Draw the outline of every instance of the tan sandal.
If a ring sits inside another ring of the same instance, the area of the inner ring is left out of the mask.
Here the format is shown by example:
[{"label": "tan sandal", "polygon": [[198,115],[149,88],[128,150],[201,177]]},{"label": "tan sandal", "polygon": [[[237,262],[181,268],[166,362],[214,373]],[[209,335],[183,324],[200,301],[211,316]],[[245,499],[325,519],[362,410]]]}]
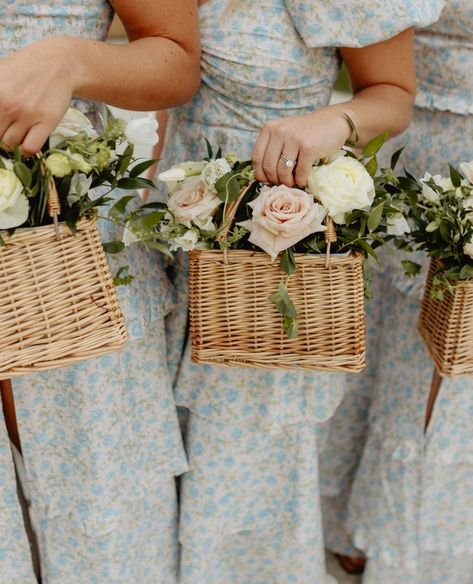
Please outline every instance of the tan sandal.
[{"label": "tan sandal", "polygon": [[361,557],[352,557],[339,554],[335,554],[339,564],[346,573],[353,575],[358,575],[363,573],[365,568],[366,559]]}]

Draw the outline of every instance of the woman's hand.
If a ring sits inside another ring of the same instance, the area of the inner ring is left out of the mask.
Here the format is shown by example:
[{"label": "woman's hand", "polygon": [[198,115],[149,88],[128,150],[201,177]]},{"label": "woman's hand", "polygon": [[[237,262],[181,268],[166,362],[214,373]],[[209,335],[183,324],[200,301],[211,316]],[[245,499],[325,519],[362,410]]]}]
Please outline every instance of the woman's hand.
[{"label": "woman's hand", "polygon": [[252,156],[256,179],[265,182],[276,184],[284,184],[290,187],[295,184],[301,187],[307,186],[307,180],[312,164],[322,158],[329,157],[338,151],[352,134],[352,130],[342,111],[335,107],[326,107],[312,114],[278,119],[267,123],[263,128],[255,145]]},{"label": "woman's hand", "polygon": [[72,37],[51,38],[36,42],[0,61],[0,141],[11,147],[17,143],[27,155],[37,152],[62,118],[73,97],[102,102],[122,108],[149,111],[176,106],[189,100],[198,88],[200,79],[200,54],[197,0],[113,0],[112,4],[123,22],[130,42],[118,45]]},{"label": "woman's hand", "polygon": [[279,184],[306,186],[309,172],[314,161],[334,154],[353,133],[346,115],[355,123],[360,147],[376,136],[386,131],[396,135],[405,129],[411,120],[416,87],[414,66],[413,31],[408,29],[389,40],[359,49],[341,47],[340,52],[351,80],[354,94],[353,99],[345,103],[324,108],[312,114],[271,121],[264,126],[256,143],[252,156],[257,180]]},{"label": "woman's hand", "polygon": [[72,68],[67,66],[69,56],[63,39],[58,38],[38,42],[0,60],[0,141],[10,148],[18,144],[25,154],[34,154],[39,150],[51,132],[56,127],[66,111],[72,97],[74,85]]}]

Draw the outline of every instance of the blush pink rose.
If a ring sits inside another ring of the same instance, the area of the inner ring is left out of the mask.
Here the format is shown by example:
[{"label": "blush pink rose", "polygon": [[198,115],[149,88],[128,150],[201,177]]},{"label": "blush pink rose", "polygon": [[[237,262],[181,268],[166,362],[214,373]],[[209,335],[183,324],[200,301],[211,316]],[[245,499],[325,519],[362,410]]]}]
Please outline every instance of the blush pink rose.
[{"label": "blush pink rose", "polygon": [[274,261],[279,253],[289,248],[308,236],[316,232],[324,231],[325,227],[322,223],[327,211],[320,205],[315,202],[313,197],[301,189],[283,186],[263,187],[258,197],[248,205],[253,208],[252,219],[238,223],[250,232],[249,241],[267,252]]},{"label": "blush pink rose", "polygon": [[196,176],[185,179],[179,189],[174,192],[170,197],[168,201],[168,208],[175,216],[178,222],[190,228],[192,221],[205,222],[215,211],[222,201],[204,185],[200,177]]}]

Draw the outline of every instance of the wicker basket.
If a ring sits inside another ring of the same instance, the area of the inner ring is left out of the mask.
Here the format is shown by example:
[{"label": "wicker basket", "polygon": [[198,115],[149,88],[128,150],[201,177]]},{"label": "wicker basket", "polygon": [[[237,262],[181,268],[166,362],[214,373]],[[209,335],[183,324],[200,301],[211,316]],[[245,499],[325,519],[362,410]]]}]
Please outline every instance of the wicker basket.
[{"label": "wicker basket", "polygon": [[442,271],[442,264],[437,260],[431,260],[418,324],[418,328],[436,365],[438,371],[441,376],[453,377],[473,374],[473,281],[462,282],[455,286],[453,294],[446,291],[442,300],[431,299],[430,294],[433,284],[433,276]]},{"label": "wicker basket", "polygon": [[297,268],[288,285],[290,295],[298,312],[298,338],[289,340],[283,330],[281,315],[267,297],[277,289],[283,277],[277,261],[273,264],[267,253],[244,250],[195,250],[190,253],[190,281],[189,288],[192,353],[194,362],[237,366],[358,372],[365,367],[365,346],[363,256],[359,254],[344,256],[331,256],[328,268],[325,256],[296,254]]},{"label": "wicker basket", "polygon": [[0,249],[0,378],[4,379],[37,371],[59,367],[116,350],[123,346],[127,338],[126,330],[94,218],[80,220],[77,226],[77,235],[73,236],[65,224],[51,225],[34,228],[18,229],[11,238],[5,235],[6,246]]}]

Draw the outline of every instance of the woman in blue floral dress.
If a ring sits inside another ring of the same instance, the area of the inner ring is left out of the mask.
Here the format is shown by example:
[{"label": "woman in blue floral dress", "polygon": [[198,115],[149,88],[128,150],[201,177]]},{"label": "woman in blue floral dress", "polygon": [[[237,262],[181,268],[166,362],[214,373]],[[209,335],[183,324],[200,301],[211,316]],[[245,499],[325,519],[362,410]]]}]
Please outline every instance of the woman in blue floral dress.
[{"label": "woman in blue floral dress", "polygon": [[[164,318],[173,306],[173,291],[159,256],[149,251],[131,248],[124,262],[133,266],[134,284],[118,292],[131,338],[122,351],[62,369],[14,379],[13,386],[24,463],[16,452],[39,549],[43,584],[171,584],[175,583],[178,552],[174,476],[187,470],[165,358]],[[25,151],[36,152],[64,114],[72,95],[106,102],[123,107],[150,109],[173,106],[188,99],[197,88],[199,77],[199,53],[197,7],[191,0],[148,2],[121,0],[39,0],[35,2],[0,0],[0,139],[8,144],[21,143]],[[3,419],[0,428],[0,584],[30,584],[36,582],[16,492],[13,464]],[[113,13],[112,3],[124,22],[132,43],[113,47],[101,42],[106,36]],[[91,101],[74,102],[96,121],[97,106]],[[107,240],[121,235],[102,225],[102,233]]]},{"label": "woman in blue floral dress", "polygon": [[[378,317],[378,329],[373,336],[377,341],[378,366],[364,391],[357,390],[335,416],[329,436],[335,437],[334,444],[347,446],[352,455],[352,468],[344,467],[334,445],[328,441],[321,472],[325,472],[328,495],[332,487],[333,498],[326,499],[327,535],[330,547],[343,554],[351,551],[342,544],[348,540],[343,524],[352,480],[356,469],[356,449],[363,455],[357,471],[349,507],[349,526],[354,535],[354,543],[368,555],[368,561],[363,583],[450,584],[471,584],[473,580],[473,428],[471,421],[473,409],[473,381],[467,378],[443,380],[431,418],[425,431],[426,410],[434,366],[416,328],[425,277],[407,278],[397,266],[398,257],[384,257],[384,270],[374,278],[382,291],[374,302]],[[456,164],[473,159],[473,8],[468,0],[452,0],[446,6],[438,23],[416,33],[418,91],[413,123],[407,131],[393,141],[392,149],[406,145],[402,160],[406,168],[419,178],[426,172],[446,175],[449,163]],[[365,448],[355,436],[364,433],[365,417],[369,411],[369,429]],[[371,407],[362,406],[371,399]]]},{"label": "woman in blue floral dress", "polygon": [[[358,94],[354,102],[341,108],[326,109],[340,62],[337,47],[358,47],[386,39],[415,24],[431,22],[440,14],[440,6],[429,2],[394,2],[387,17],[384,5],[365,2],[348,2],[342,11],[336,2],[300,2],[293,0],[263,0],[258,2],[211,0],[200,8],[202,49],[202,88],[189,104],[170,113],[161,169],[187,159],[199,160],[204,154],[203,135],[213,144],[248,158],[260,136],[253,156],[258,176],[292,184],[295,180],[302,185],[306,179],[301,168],[294,175],[281,164],[280,154],[300,161],[333,153],[352,132],[343,115],[344,110],[355,118],[364,140],[389,126],[399,130],[408,122],[411,99],[409,69],[411,61],[408,33],[369,49],[343,49],[341,53],[351,71]],[[177,282],[180,292],[179,308],[168,321],[170,365],[176,379],[175,392],[178,404],[189,412],[185,438],[191,471],[181,478],[181,584],[293,584],[324,583],[325,571],[319,500],[316,423],[328,419],[341,399],[345,376],[193,365],[184,338],[186,315],[186,271],[183,265],[177,267]],[[407,92],[396,102],[396,89],[387,87],[382,108],[373,78],[389,60],[384,81],[395,86],[399,62],[404,69]],[[361,64],[366,76],[362,82],[356,73]],[[385,103],[394,103],[386,115]]]}]

